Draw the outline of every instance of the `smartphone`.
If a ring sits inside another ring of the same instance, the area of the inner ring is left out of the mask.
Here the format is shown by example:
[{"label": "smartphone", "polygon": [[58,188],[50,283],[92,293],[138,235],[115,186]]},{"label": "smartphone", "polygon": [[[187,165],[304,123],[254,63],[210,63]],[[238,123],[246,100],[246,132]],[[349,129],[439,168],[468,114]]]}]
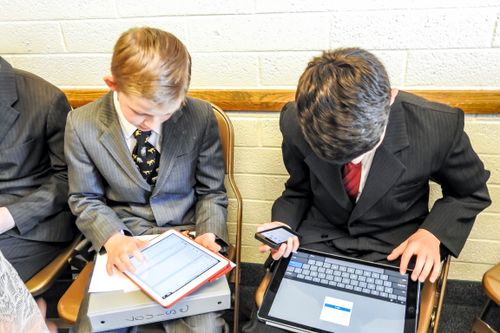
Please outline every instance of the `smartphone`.
[{"label": "smartphone", "polygon": [[287,227],[280,226],[274,228],[255,233],[255,238],[260,241],[270,246],[271,248],[276,249],[283,243],[287,242],[288,239],[293,236],[302,237],[298,233],[294,231]]}]

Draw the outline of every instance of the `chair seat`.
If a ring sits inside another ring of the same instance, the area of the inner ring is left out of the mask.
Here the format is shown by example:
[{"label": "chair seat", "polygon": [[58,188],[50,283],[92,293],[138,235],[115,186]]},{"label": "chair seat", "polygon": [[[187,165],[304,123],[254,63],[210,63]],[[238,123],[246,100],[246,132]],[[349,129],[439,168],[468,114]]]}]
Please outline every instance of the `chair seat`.
[{"label": "chair seat", "polygon": [[492,300],[498,305],[500,305],[500,262],[494,266],[494,267],[490,269],[484,274],[483,279],[483,288],[488,297]]},{"label": "chair seat", "polygon": [[493,267],[484,273],[482,281],[483,289],[487,296],[488,297],[479,315],[475,317],[471,327],[471,332],[476,333],[498,333],[490,324],[486,322],[487,313],[493,303],[500,305],[500,262]]},{"label": "chair seat", "polygon": [[58,311],[59,317],[69,323],[74,324],[77,319],[81,303],[87,290],[91,273],[93,269],[93,262],[89,262],[80,273],[78,276],[61,298],[58,303],[57,309]]},{"label": "chair seat", "polygon": [[81,234],[73,240],[71,244],[64,249],[61,253],[46,266],[25,283],[26,287],[34,297],[38,296],[42,294],[50,288],[53,283],[58,277],[61,272],[66,265],[68,265],[70,259],[73,254],[75,248],[79,243],[82,239]]}]

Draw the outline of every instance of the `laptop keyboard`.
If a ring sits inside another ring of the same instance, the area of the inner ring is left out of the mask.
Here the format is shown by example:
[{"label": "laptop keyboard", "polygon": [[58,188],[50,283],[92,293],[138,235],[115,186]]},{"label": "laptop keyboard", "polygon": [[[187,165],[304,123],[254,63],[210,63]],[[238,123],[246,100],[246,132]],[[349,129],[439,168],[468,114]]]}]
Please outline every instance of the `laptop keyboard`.
[{"label": "laptop keyboard", "polygon": [[406,304],[406,292],[408,283],[407,276],[399,274],[399,272],[384,269],[320,256],[301,252],[292,255],[285,273],[285,277],[294,280],[303,281],[310,284],[314,284],[358,294],[401,304]]}]

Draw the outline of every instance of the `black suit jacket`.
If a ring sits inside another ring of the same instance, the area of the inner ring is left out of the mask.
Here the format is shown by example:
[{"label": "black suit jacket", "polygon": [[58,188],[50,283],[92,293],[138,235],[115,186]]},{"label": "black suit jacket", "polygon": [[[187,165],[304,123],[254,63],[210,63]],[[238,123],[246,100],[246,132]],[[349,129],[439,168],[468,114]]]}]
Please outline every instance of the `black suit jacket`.
[{"label": "black suit jacket", "polygon": [[72,239],[74,227],[73,218],[66,203],[68,194],[67,169],[63,151],[63,141],[66,118],[70,107],[64,94],[53,85],[34,75],[11,67],[5,60],[0,58],[0,207],[7,207],[15,222],[15,227],[7,232],[10,236],[40,241],[67,241]]},{"label": "black suit jacket", "polygon": [[[290,176],[285,185],[285,191],[274,203],[272,213],[273,220],[285,222],[303,235],[302,245],[331,240],[337,249],[348,254],[361,256],[365,253],[379,253],[369,258],[376,260],[383,258],[421,226],[435,235],[449,252],[458,256],[473,225],[476,215],[491,203],[486,185],[489,174],[472,148],[468,138],[463,130],[464,116],[461,110],[428,101],[414,95],[400,91],[391,109],[385,137],[375,154],[364,188],[355,206],[348,198],[342,182],[341,165],[330,164],[314,154],[306,142],[299,126],[296,105],[292,103],[287,104],[281,112],[280,125],[283,136],[282,152],[285,164]],[[429,209],[429,180],[440,184],[444,196]]]}]

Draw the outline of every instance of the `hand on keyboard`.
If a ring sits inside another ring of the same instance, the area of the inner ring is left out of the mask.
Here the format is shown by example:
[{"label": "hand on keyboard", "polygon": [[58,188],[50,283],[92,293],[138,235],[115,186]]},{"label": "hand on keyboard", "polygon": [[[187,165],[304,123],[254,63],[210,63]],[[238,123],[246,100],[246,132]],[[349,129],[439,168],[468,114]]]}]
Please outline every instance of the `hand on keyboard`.
[{"label": "hand on keyboard", "polygon": [[[259,247],[259,252],[263,253],[270,252],[273,259],[278,261],[282,257],[287,258],[292,252],[296,252],[300,244],[298,237],[294,236],[288,239],[287,243],[283,243],[277,250],[272,249],[271,247],[267,245],[262,243]],[[256,231],[259,232],[273,228],[281,226],[290,227],[282,222],[275,221],[273,222],[262,224],[258,226]]]},{"label": "hand on keyboard", "polygon": [[428,276],[431,283],[435,282],[439,275],[441,266],[441,261],[439,248],[440,246],[440,241],[430,232],[424,229],[418,229],[415,233],[393,250],[387,258],[390,261],[394,260],[401,256],[400,270],[401,274],[405,273],[408,267],[408,263],[414,255],[417,256],[416,263],[410,278],[416,282],[417,278],[420,282],[424,282]]}]

